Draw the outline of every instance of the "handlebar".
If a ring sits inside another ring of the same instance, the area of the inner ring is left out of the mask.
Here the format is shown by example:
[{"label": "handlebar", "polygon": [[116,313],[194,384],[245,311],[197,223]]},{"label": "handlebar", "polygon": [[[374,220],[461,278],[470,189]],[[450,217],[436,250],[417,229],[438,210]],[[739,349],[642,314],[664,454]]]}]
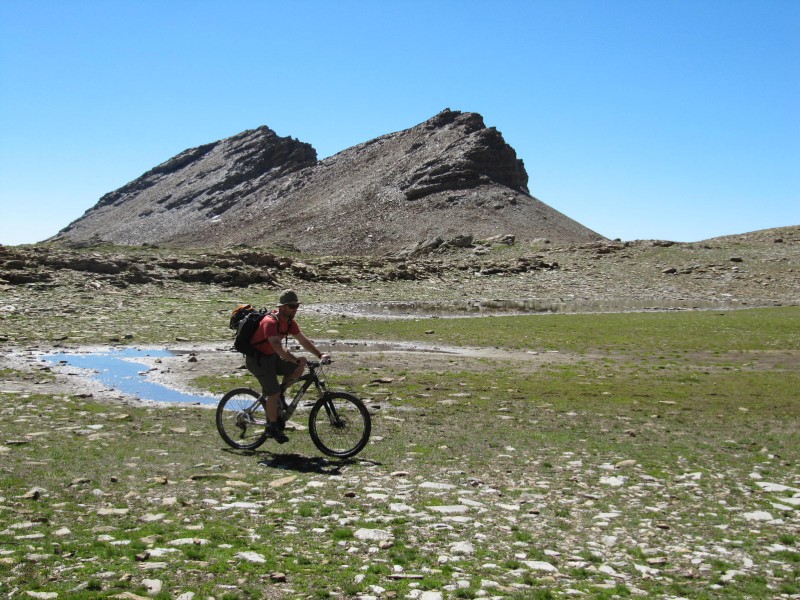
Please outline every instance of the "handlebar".
[{"label": "handlebar", "polygon": [[311,369],[315,369],[321,366],[332,364],[333,360],[329,357],[319,361],[310,361],[312,360],[307,361],[307,366]]}]

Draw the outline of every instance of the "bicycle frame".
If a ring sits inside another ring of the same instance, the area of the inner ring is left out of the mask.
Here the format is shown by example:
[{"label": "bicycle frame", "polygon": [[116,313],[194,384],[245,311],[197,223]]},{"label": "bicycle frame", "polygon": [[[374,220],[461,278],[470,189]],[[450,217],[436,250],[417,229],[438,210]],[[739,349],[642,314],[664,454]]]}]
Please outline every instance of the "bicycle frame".
[{"label": "bicycle frame", "polygon": [[[284,420],[288,420],[294,413],[305,394],[312,385],[315,386],[321,398],[328,390],[325,380],[321,378],[317,371],[323,365],[320,362],[310,361],[307,364],[309,369],[307,373],[298,378],[288,382],[288,385],[281,385],[281,393],[279,401],[279,413]],[[295,393],[291,401],[287,403],[285,397],[285,391],[302,382],[301,386]],[[251,419],[253,413],[263,400],[260,398],[244,411]],[[326,405],[325,408],[327,414],[332,423],[338,421],[338,416],[332,408]],[[252,423],[261,424],[257,421],[251,420]]]},{"label": "bicycle frame", "polygon": [[[296,379],[288,382],[288,386],[281,385],[280,410],[284,417],[284,419],[288,419],[295,411],[300,402],[309,388],[314,385],[321,396],[327,392],[327,387],[324,380],[322,380],[317,372],[322,363],[308,361],[309,372]],[[294,386],[302,381],[302,385],[296,392],[290,403],[287,404],[284,394],[290,386]]]}]

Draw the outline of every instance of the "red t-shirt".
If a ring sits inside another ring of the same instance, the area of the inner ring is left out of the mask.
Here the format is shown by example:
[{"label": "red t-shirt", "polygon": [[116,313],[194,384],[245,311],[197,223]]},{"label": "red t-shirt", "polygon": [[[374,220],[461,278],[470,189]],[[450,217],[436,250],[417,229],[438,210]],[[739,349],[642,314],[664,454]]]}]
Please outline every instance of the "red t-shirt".
[{"label": "red t-shirt", "polygon": [[294,318],[289,322],[288,326],[284,323],[280,324],[280,331],[277,316],[277,311],[273,311],[271,314],[267,315],[260,321],[259,326],[251,339],[251,344],[261,352],[268,355],[275,354],[275,350],[267,340],[271,337],[280,336],[283,340],[290,334],[294,336],[302,332]]}]

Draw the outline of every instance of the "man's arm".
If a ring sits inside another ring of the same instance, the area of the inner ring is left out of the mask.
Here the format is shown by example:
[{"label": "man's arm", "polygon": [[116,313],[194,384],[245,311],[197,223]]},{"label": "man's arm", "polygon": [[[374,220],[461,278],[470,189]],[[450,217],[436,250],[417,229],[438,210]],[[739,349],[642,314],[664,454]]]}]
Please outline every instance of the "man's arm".
[{"label": "man's arm", "polygon": [[269,343],[271,344],[273,348],[280,358],[287,361],[299,364],[299,359],[291,354],[283,345],[281,336],[273,336],[268,338]]},{"label": "man's arm", "polygon": [[304,349],[320,359],[324,357],[330,355],[323,353],[317,348],[315,344],[302,333],[299,333],[293,336],[300,344]]}]

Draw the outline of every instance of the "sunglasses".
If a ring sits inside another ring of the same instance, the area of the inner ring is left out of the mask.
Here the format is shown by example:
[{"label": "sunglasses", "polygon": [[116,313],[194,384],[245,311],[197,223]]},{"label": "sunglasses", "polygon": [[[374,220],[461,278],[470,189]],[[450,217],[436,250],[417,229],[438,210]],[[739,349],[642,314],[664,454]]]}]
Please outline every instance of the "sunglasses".
[{"label": "sunglasses", "polygon": [[298,304],[288,304],[284,305],[291,309],[298,309],[300,305]]}]

